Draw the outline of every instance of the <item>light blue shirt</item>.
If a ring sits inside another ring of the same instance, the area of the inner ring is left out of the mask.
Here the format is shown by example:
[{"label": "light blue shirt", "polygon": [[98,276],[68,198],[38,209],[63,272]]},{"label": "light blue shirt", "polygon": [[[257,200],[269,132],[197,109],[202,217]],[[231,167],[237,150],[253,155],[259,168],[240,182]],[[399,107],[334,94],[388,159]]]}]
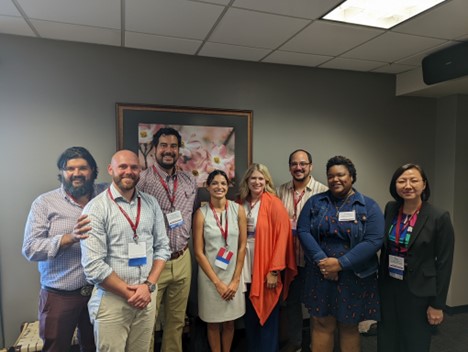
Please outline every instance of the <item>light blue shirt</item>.
[{"label": "light blue shirt", "polygon": [[[26,223],[22,251],[23,255],[30,261],[37,261],[41,285],[63,290],[71,291],[82,287],[87,284],[81,263],[81,252],[79,242],[64,248],[59,247],[63,235],[72,233],[75,224],[83,209],[61,187],[41,195],[33,203]],[[107,184],[96,184],[94,188],[94,196],[107,188]]]},{"label": "light blue shirt", "polygon": [[[91,221],[90,225],[92,229],[88,234],[88,239],[81,241],[82,257],[82,263],[87,280],[92,283],[99,285],[114,271],[128,285],[141,284],[146,280],[152,267],[154,260],[160,259],[165,261],[169,259],[171,254],[162,211],[156,199],[151,195],[137,191],[130,202],[121,196],[113,183],[109,188],[114,200],[112,200],[107,190],[103,192],[86,205],[82,214],[88,214]],[[119,208],[117,204],[127,213],[132,222],[136,223],[138,203],[138,196],[141,200],[141,209],[140,220],[137,230],[138,242],[146,242],[146,264],[138,266],[129,266],[129,243],[135,243],[133,238],[134,234],[130,224]]]}]

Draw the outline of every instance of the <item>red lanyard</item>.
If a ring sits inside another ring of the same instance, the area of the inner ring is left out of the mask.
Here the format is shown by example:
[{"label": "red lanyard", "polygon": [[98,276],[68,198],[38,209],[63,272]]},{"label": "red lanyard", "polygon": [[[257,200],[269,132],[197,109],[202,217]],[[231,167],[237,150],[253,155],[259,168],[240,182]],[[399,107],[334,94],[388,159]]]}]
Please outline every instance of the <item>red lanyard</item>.
[{"label": "red lanyard", "polygon": [[261,197],[257,199],[254,203],[248,202],[249,206],[248,217],[251,217],[252,215],[252,211],[253,209],[261,199]]},{"label": "red lanyard", "polygon": [[293,216],[295,221],[297,217],[297,207],[298,205],[301,201],[305,193],[305,188],[299,196],[296,195],[296,192],[293,188],[292,190],[293,196],[294,208],[294,212]]},{"label": "red lanyard", "polygon": [[[403,212],[403,207],[400,207],[399,213],[398,214],[397,221],[395,229],[395,241],[396,245],[399,245],[401,233],[401,230],[406,230],[404,229],[408,228],[407,235],[408,236],[411,236],[412,231],[418,216],[421,206],[419,206],[415,213],[414,212],[408,220],[408,221],[403,224],[403,227],[401,227],[402,218]],[[407,237],[407,242],[409,241],[409,237]]]},{"label": "red lanyard", "polygon": [[158,176],[161,182],[161,183],[166,191],[167,195],[172,207],[174,208],[174,205],[176,196],[176,192],[178,184],[178,181],[177,176],[174,180],[173,194],[171,196],[168,184],[166,182],[161,176],[154,165],[153,164],[153,169],[154,171]]},{"label": "red lanyard", "polygon": [[130,225],[132,229],[134,234],[133,238],[136,242],[138,240],[137,229],[140,221],[141,207],[141,199],[142,198],[138,197],[137,212],[137,214],[135,223],[132,221],[126,211],[116,202],[111,193],[110,188],[108,188],[108,194],[110,198],[111,198],[118,207],[121,212],[125,217]]},{"label": "red lanyard", "polygon": [[223,230],[221,222],[212,204],[211,203],[209,204],[212,211],[217,224],[225,241],[226,246],[227,246],[228,228],[228,202],[226,199],[225,211],[226,209],[225,223],[225,227]]}]

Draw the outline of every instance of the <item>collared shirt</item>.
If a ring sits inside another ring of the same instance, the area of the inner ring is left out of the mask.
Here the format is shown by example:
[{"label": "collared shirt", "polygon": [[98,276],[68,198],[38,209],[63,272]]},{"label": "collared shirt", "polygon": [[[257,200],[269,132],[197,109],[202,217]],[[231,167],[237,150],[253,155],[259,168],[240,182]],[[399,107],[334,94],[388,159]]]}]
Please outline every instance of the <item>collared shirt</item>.
[{"label": "collared shirt", "polygon": [[[81,255],[80,244],[76,243],[64,248],[59,248],[63,235],[72,233],[77,220],[83,210],[81,206],[77,203],[61,187],[52,191],[40,195],[33,203],[26,223],[22,251],[23,255],[30,261],[37,261],[41,285],[68,291],[75,290],[87,284],[81,263]],[[108,184],[95,184],[93,196],[102,192]]]},{"label": "collared shirt", "polygon": [[174,252],[184,249],[187,245],[190,236],[192,223],[192,217],[195,200],[197,193],[197,187],[195,179],[192,175],[186,172],[179,171],[174,173],[173,175],[169,175],[156,164],[155,165],[158,173],[168,186],[171,196],[173,193],[175,179],[177,178],[177,187],[175,196],[174,207],[173,207],[166,190],[160,180],[158,175],[154,171],[152,166],[140,173],[140,180],[137,186],[141,191],[148,193],[156,198],[162,210],[165,215],[175,210],[180,210],[184,222],[181,226],[171,229],[168,225],[167,218],[165,217],[166,230],[169,240],[171,251]]},{"label": "collared shirt", "polygon": [[[292,180],[286,183],[281,185],[277,190],[278,195],[288,212],[289,218],[293,219],[296,210],[296,215],[295,222],[299,217],[300,213],[303,207],[306,202],[312,195],[324,192],[328,190],[328,187],[321,183],[317,181],[311,176],[309,181],[304,190],[304,194],[298,203],[295,211],[294,206],[294,185]],[[293,236],[293,240],[294,244],[296,259],[296,264],[301,267],[305,266],[304,252],[299,240],[298,236]]]},{"label": "collared shirt", "polygon": [[[162,212],[155,198],[142,192],[136,191],[133,199],[129,202],[123,198],[113,184],[109,188],[114,201],[106,190],[87,204],[82,213],[88,215],[91,221],[90,225],[92,229],[89,233],[89,238],[81,242],[82,254],[82,263],[87,280],[92,283],[100,285],[113,271],[125,282],[130,285],[143,283],[147,278],[151,270],[154,260],[160,259],[166,261],[171,257]],[[136,222],[138,206],[138,198],[141,198],[141,208],[139,224],[136,230],[139,242],[146,242],[146,264],[138,266],[129,266],[129,243],[135,243],[132,227],[118,205],[124,210],[132,221]]]}]

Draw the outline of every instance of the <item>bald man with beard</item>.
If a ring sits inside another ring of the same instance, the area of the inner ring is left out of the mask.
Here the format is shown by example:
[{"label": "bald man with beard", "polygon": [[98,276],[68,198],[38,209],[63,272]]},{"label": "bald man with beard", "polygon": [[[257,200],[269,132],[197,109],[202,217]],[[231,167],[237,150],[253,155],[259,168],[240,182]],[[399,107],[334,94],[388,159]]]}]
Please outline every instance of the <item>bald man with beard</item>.
[{"label": "bald man with beard", "polygon": [[112,183],[108,189],[95,198],[84,208],[83,213],[88,215],[91,229],[88,233],[89,238],[81,243],[82,253],[82,263],[87,280],[96,286],[88,305],[90,317],[93,324],[97,351],[128,352],[148,352],[155,318],[157,285],[160,274],[171,254],[166,233],[163,215],[158,203],[155,198],[136,189],[141,170],[137,154],[127,150],[121,150],[114,154],[107,170],[112,177]]}]

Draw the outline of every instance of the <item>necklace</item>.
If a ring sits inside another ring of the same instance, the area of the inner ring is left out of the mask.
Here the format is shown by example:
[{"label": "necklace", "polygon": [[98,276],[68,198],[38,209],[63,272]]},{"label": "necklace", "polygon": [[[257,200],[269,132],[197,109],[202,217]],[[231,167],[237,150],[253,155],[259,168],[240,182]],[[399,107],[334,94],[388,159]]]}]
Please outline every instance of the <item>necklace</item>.
[{"label": "necklace", "polygon": [[345,198],[342,204],[338,207],[336,202],[334,201],[333,201],[335,209],[336,209],[336,217],[338,217],[340,211],[346,203],[349,198],[354,192],[352,189]]}]

